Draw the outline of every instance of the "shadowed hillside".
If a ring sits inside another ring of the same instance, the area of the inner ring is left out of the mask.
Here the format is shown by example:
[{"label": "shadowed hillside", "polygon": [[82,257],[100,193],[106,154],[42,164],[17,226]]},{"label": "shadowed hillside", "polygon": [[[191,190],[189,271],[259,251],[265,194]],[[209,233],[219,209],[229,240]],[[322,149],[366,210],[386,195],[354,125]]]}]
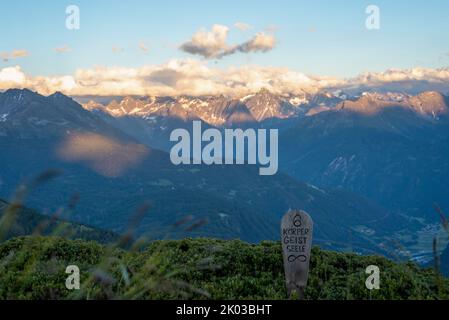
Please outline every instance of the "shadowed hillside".
[{"label": "shadowed hillside", "polygon": [[43,215],[34,210],[22,206],[12,205],[0,199],[0,225],[2,226],[6,219],[10,218],[14,219],[3,235],[0,231],[0,240],[3,240],[15,237],[35,234],[50,235],[58,235],[74,239],[93,240],[102,243],[108,243],[118,240],[118,235],[112,232],[99,229],[71,222],[61,219],[55,215],[51,217]]}]

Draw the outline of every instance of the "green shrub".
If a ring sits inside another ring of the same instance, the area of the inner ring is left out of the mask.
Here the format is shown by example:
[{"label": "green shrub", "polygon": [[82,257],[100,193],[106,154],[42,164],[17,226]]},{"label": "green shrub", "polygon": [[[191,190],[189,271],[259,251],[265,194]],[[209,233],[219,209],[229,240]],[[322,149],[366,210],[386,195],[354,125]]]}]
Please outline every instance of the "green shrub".
[{"label": "green shrub", "polygon": [[[125,250],[92,242],[51,237],[22,237],[12,239],[0,245],[0,299],[257,299],[286,299],[281,247],[280,243],[269,242],[253,245],[237,241],[225,241],[209,239],[188,239],[177,241],[156,241],[140,250]],[[309,283],[306,293],[306,299],[449,299],[449,279],[438,276],[431,270],[424,270],[411,263],[398,264],[381,257],[369,257],[312,249]],[[80,291],[70,291],[64,286],[67,275],[64,271],[68,265],[77,265],[81,271],[82,286]],[[381,290],[368,291],[365,286],[366,275],[365,270],[368,265],[377,265],[381,271]]]}]

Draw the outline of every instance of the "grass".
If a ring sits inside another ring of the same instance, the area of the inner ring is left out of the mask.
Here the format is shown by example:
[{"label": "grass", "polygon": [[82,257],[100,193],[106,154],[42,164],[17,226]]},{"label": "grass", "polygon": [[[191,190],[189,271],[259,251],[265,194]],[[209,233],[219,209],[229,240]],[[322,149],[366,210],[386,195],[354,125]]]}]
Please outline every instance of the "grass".
[{"label": "grass", "polygon": [[[176,241],[157,241],[142,247],[134,246],[125,250],[112,245],[108,246],[93,242],[52,237],[21,237],[12,239],[0,245],[0,299],[9,299],[243,299],[287,299],[283,272],[281,243],[267,241],[257,245],[248,244],[240,241],[228,241],[209,239],[187,239]],[[411,263],[395,263],[382,257],[373,256],[369,257],[326,251],[314,247],[312,253],[309,283],[306,293],[306,299],[347,300],[371,299],[386,300],[429,300],[449,299],[449,279],[441,277],[437,279],[432,269],[423,270]],[[381,290],[368,291],[365,286],[366,275],[365,270],[368,265],[378,265],[381,271]],[[81,271],[81,289],[73,291],[66,289],[65,281],[68,276],[65,272],[67,265],[77,265]]]},{"label": "grass", "polygon": [[[287,299],[284,277],[281,246],[280,242],[263,242],[257,245],[236,241],[227,241],[211,239],[187,239],[176,241],[169,240],[149,242],[144,238],[134,239],[134,231],[148,209],[145,205],[138,209],[125,234],[105,244],[86,240],[67,239],[69,223],[62,223],[46,232],[51,223],[40,223],[29,236],[12,238],[6,241],[9,230],[20,217],[24,197],[37,186],[54,177],[57,173],[50,171],[35,179],[26,187],[19,188],[14,201],[4,210],[0,223],[0,299],[204,299]],[[355,254],[324,251],[316,247],[312,250],[309,281],[305,294],[306,299],[353,300],[363,299],[396,300],[432,300],[449,299],[449,279],[442,277],[437,269],[422,269],[412,263],[396,263],[380,256],[359,256]],[[368,291],[365,286],[366,268],[371,265],[377,265],[381,271],[381,290]],[[68,276],[65,269],[70,265],[78,266],[81,273],[81,289],[72,291],[66,288],[65,283]],[[70,236],[80,237],[84,234],[69,232]],[[183,225],[187,220],[175,223],[175,227]]]}]

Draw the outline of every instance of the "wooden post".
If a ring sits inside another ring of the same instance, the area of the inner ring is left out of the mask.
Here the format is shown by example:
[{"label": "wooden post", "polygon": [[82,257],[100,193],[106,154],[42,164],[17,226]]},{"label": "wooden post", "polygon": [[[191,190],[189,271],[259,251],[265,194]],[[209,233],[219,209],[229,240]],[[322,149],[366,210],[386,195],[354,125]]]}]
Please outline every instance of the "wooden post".
[{"label": "wooden post", "polygon": [[305,299],[305,291],[307,284],[309,270],[310,254],[312,246],[313,226],[313,222],[311,218],[306,212],[298,210],[290,210],[283,218],[281,224],[281,237],[282,241],[284,265],[286,284],[289,297],[296,291],[300,299]]}]

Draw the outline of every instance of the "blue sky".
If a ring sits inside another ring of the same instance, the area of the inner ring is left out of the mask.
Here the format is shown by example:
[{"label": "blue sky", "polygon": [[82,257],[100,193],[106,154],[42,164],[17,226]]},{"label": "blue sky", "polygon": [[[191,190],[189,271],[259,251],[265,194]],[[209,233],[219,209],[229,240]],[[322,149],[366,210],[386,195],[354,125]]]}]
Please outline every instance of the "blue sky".
[{"label": "blue sky", "polygon": [[[45,94],[60,91],[72,95],[194,95],[217,94],[244,95],[264,88],[275,92],[300,94],[304,91],[333,90],[356,90],[368,88],[413,92],[433,90],[449,93],[449,0],[369,0],[321,0],[316,1],[288,0],[269,1],[265,0],[168,0],[160,1],[138,0],[58,0],[2,0],[0,24],[0,91],[12,87],[26,87]],[[80,30],[67,30],[66,25],[66,7],[74,4],[80,8]],[[368,16],[366,10],[369,5],[376,5],[380,10],[380,30],[368,30],[365,23]],[[252,27],[247,30],[237,28],[235,23],[243,23]],[[55,49],[65,47],[71,49],[63,54]],[[141,50],[142,43],[148,50]]]},{"label": "blue sky", "polygon": [[[309,74],[350,77],[365,71],[382,71],[389,68],[442,67],[449,64],[449,2],[443,0],[421,1],[371,1],[349,0],[307,1],[267,1],[259,0],[231,1],[211,0],[186,1],[182,0],[148,1],[131,0],[123,1],[92,0],[88,1],[40,1],[17,0],[2,2],[2,13],[0,21],[0,52],[26,48],[30,56],[1,63],[1,67],[19,64],[30,75],[55,75],[70,74],[79,68],[88,68],[98,65],[113,65],[129,67],[164,63],[170,59],[188,57],[187,53],[182,52],[177,48],[201,28],[210,29],[213,23],[230,26],[229,43],[237,43],[249,38],[255,33],[275,27],[276,49],[266,53],[237,54],[211,63],[225,67],[250,63],[267,66],[282,66]],[[65,28],[65,7],[70,4],[79,5],[81,12],[81,30],[71,32]],[[381,11],[381,30],[371,32],[365,28],[365,8],[370,4],[378,5]],[[237,21],[252,25],[254,29],[243,32],[232,27]],[[69,45],[73,50],[65,54],[57,54],[53,48]],[[137,47],[144,40],[150,50],[146,55]],[[124,48],[122,53],[112,53],[112,47]]]}]

